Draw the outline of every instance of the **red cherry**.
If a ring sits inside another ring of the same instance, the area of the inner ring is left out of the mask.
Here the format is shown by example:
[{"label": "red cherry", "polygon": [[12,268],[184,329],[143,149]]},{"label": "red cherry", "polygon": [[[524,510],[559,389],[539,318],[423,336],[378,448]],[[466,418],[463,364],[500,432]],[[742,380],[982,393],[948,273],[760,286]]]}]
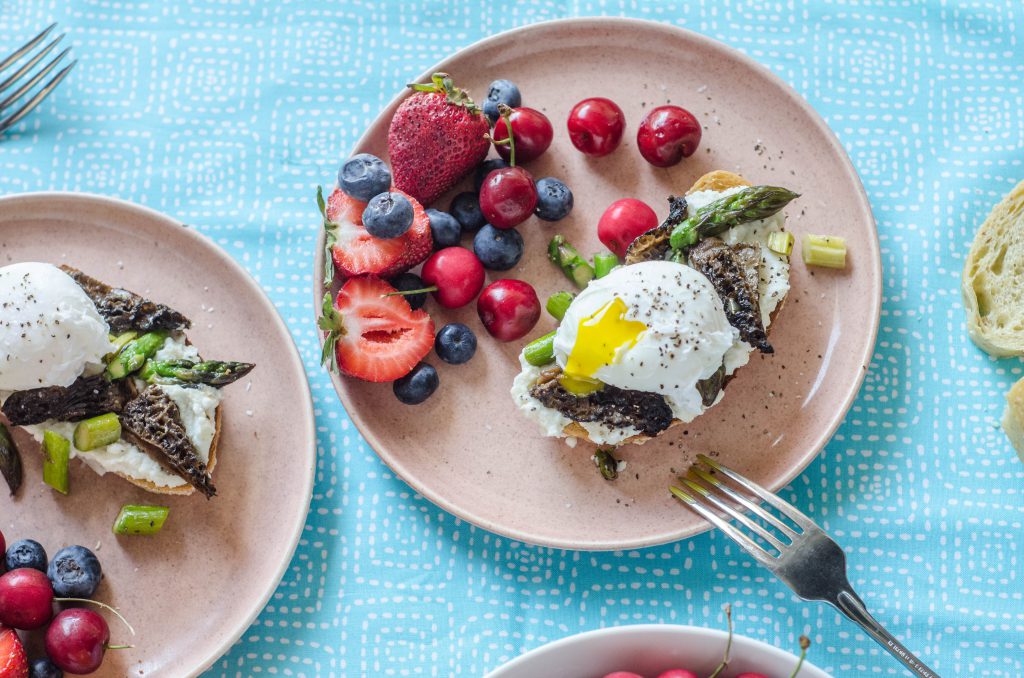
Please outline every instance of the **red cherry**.
[{"label": "red cherry", "polygon": [[523,337],[533,329],[541,314],[541,305],[534,288],[526,282],[512,279],[500,279],[487,286],[481,293],[477,303],[477,309],[481,320],[488,332],[499,341],[512,341]]},{"label": "red cherry", "polygon": [[688,670],[680,669],[670,669],[659,674],[656,678],[700,678],[697,674]]},{"label": "red cherry", "polygon": [[746,672],[739,675],[735,678],[769,678],[765,674],[753,672]]},{"label": "red cherry", "polygon": [[621,141],[625,127],[625,116],[620,107],[608,98],[596,97],[583,100],[576,105],[569,114],[567,125],[570,139],[575,147],[585,154],[597,157],[608,155],[617,148]]},{"label": "red cherry", "polygon": [[[0,555],[5,554],[6,552],[6,542],[2,531],[0,531]],[[6,558],[0,557],[0,572],[4,571]]]},{"label": "red cherry", "polygon": [[650,163],[658,167],[670,167],[680,162],[682,158],[691,156],[696,150],[700,142],[702,134],[701,125],[690,112],[680,107],[668,105],[652,109],[643,119],[637,133],[637,142],[641,155]]},{"label": "red cherry", "polygon": [[[531,108],[521,107],[513,109],[509,116],[515,145],[515,159],[517,163],[528,162],[542,155],[550,146],[553,136],[553,129],[549,119],[541,112]],[[508,138],[508,129],[503,117],[496,121],[492,135],[495,141],[500,142]],[[503,159],[510,161],[511,150],[508,144],[496,144],[496,150]]]},{"label": "red cherry", "polygon": [[46,653],[57,667],[68,673],[75,674],[87,674],[96,671],[101,664],[109,639],[109,629],[103,618],[94,611],[80,608],[71,608],[58,613],[47,630],[45,640]]},{"label": "red cherry", "polygon": [[437,290],[432,293],[440,305],[446,308],[458,308],[471,302],[482,289],[484,281],[484,269],[478,258],[470,250],[455,246],[436,251],[424,264],[420,276],[428,286],[436,286]]},{"label": "red cherry", "polygon": [[644,678],[639,674],[627,671],[617,671],[605,675],[603,678]]},{"label": "red cherry", "polygon": [[658,217],[650,206],[637,199],[627,198],[615,202],[605,210],[598,223],[598,236],[601,242],[619,257],[624,257],[627,249],[634,239],[646,232],[658,226]]},{"label": "red cherry", "polygon": [[495,227],[501,229],[511,228],[521,223],[531,216],[537,203],[538,197],[535,182],[528,171],[520,167],[508,167],[494,170],[487,175],[479,193],[480,208],[487,221]]},{"label": "red cherry", "polygon": [[0,577],[0,625],[26,630],[41,628],[52,618],[53,589],[46,574],[38,570],[30,568],[19,568],[10,571]]}]

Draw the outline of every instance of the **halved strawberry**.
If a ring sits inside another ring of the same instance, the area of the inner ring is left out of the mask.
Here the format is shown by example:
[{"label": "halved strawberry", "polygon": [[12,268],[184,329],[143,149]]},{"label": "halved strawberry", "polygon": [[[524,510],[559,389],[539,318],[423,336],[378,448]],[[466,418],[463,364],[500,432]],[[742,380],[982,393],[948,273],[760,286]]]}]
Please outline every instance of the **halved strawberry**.
[{"label": "halved strawberry", "polygon": [[23,646],[15,630],[10,628],[0,626],[0,678],[27,678],[29,673],[28,659]]},{"label": "halved strawberry", "polygon": [[319,327],[328,332],[321,362],[331,361],[345,374],[372,382],[389,382],[406,375],[432,349],[434,341],[434,323],[424,310],[413,310],[403,296],[384,296],[397,290],[375,276],[351,278],[343,285],[335,302],[331,303],[329,294],[325,295],[322,316],[319,320]]},{"label": "halved strawberry", "polygon": [[433,246],[428,217],[419,202],[407,195],[414,208],[414,221],[409,230],[397,238],[381,239],[371,236],[362,224],[362,214],[367,204],[347,195],[336,188],[329,198],[326,207],[326,218],[329,237],[333,237],[332,257],[337,274],[346,277],[373,275],[386,278],[404,272],[425,260],[430,254]]}]

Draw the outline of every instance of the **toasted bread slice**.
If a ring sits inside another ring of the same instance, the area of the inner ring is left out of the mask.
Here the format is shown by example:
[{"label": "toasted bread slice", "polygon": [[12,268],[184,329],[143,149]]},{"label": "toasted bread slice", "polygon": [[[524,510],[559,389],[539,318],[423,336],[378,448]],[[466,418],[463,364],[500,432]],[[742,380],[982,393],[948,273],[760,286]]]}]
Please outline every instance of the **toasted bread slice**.
[{"label": "toasted bread slice", "polygon": [[969,336],[981,349],[996,357],[1024,355],[1024,181],[1022,181],[995,207],[978,230],[965,263],[962,278],[962,292]]},{"label": "toasted bread slice", "polygon": [[1024,461],[1024,378],[1013,385],[1006,396],[1007,404],[1002,423],[1003,429],[1022,461]]},{"label": "toasted bread slice", "polygon": [[[700,191],[708,190],[721,191],[738,186],[750,186],[749,182],[739,175],[723,170],[715,170],[700,177],[686,193],[688,194]],[[592,442],[586,429],[577,422],[571,422],[563,428],[563,432],[566,436]],[[629,444],[642,444],[653,437],[642,434],[637,434],[622,441],[619,446]],[[770,315],[771,321],[766,331],[770,333],[770,329],[773,324],[778,313],[784,304],[787,297],[783,297]],[[661,435],[684,422],[675,418],[669,426],[658,434]]]},{"label": "toasted bread slice", "polygon": [[[134,478],[122,473],[115,473],[119,476],[136,486],[153,493],[160,494],[186,496],[195,493],[196,488],[188,483],[177,486],[161,486],[147,480]],[[222,421],[222,405],[218,405],[215,414],[215,430],[211,444],[207,466],[208,473],[212,475],[217,459],[217,451]]]}]

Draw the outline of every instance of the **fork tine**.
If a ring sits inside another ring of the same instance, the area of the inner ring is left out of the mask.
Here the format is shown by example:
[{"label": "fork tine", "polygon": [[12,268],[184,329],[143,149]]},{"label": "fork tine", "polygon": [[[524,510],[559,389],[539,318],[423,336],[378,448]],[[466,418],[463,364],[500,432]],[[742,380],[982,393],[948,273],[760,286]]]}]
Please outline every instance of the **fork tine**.
[{"label": "fork tine", "polygon": [[778,509],[806,531],[822,532],[822,530],[808,517],[792,505],[778,497],[764,488],[736,472],[718,464],[703,454],[698,454],[698,460],[713,469],[723,474],[773,506]]},{"label": "fork tine", "polygon": [[795,540],[799,536],[795,531],[775,516],[761,508],[761,506],[751,501],[734,490],[711,474],[698,467],[694,467],[689,470],[734,502],[739,504],[770,524],[791,540]]},{"label": "fork tine", "polygon": [[49,26],[12,54],[1,61],[0,62],[0,71],[2,71],[8,66],[17,60],[28,51],[32,49],[44,39],[57,26],[56,22]]},{"label": "fork tine", "polygon": [[0,82],[0,93],[8,88],[31,69],[55,47],[66,35],[62,34],[48,44],[10,76],[2,82]]},{"label": "fork tine", "polygon": [[669,488],[674,496],[682,501],[690,508],[714,525],[729,537],[750,555],[767,567],[773,569],[777,564],[777,559],[770,554],[746,535],[703,505],[696,499],[680,488],[673,486]]},{"label": "fork tine", "polygon": [[785,545],[772,534],[761,526],[721,500],[701,485],[688,478],[682,478],[683,482],[692,490],[698,493],[720,511],[730,518],[740,523],[769,543],[781,553],[785,550]]},{"label": "fork tine", "polygon": [[74,60],[59,72],[40,90],[27,102],[19,109],[5,120],[0,120],[0,133],[2,133],[21,119],[30,112],[52,92],[56,87],[67,75],[78,62]]},{"label": "fork tine", "polygon": [[0,113],[16,101],[49,74],[65,56],[69,53],[71,48],[69,47],[61,52],[42,69],[5,99],[0,102]]}]

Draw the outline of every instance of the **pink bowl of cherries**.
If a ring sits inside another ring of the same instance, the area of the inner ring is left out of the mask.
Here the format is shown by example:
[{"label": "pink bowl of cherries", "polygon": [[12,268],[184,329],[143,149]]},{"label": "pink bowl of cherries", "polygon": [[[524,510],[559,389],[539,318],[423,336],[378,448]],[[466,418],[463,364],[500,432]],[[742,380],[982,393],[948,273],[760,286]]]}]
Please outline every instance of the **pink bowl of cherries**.
[{"label": "pink bowl of cherries", "polygon": [[559,640],[537,648],[498,668],[484,678],[791,678],[831,678],[828,674],[804,660],[809,644],[806,638],[794,639],[794,649],[798,649],[800,657],[759,641],[719,630],[690,626],[664,625],[632,625],[590,631]]}]

